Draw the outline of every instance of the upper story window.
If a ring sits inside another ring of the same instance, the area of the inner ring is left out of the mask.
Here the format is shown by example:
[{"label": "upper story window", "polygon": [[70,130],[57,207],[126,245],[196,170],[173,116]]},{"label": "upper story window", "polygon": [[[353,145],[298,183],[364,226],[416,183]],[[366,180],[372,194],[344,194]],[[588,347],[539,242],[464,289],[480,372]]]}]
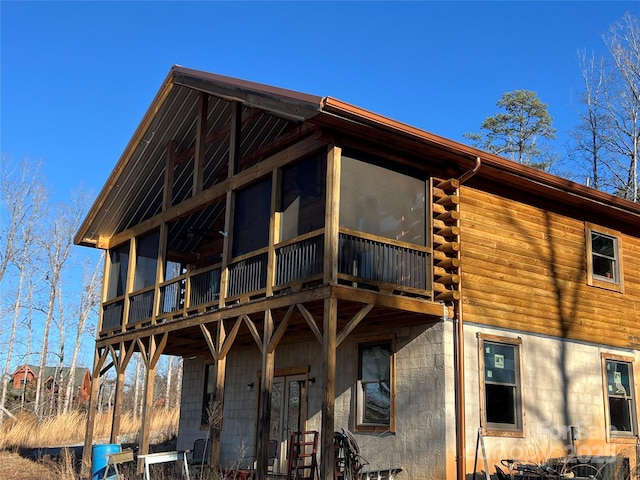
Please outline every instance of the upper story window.
[{"label": "upper story window", "polygon": [[601,229],[588,225],[586,230],[587,238],[587,262],[588,284],[594,286],[610,289],[618,291],[622,291],[622,272],[619,236],[616,232],[612,232],[605,229]]},{"label": "upper story window", "polygon": [[635,390],[632,371],[633,365],[630,359],[609,355],[603,355],[603,361],[608,430],[611,438],[634,438],[637,432],[636,419]]},{"label": "upper story window", "polygon": [[159,231],[156,230],[139,238],[136,243],[137,247],[134,286],[134,291],[142,289],[155,284],[158,258],[159,244]]},{"label": "upper story window", "polygon": [[343,155],[340,186],[340,226],[345,228],[391,239],[419,245],[426,245],[426,217],[425,213],[426,181],[417,178]]},{"label": "upper story window", "polygon": [[269,239],[269,229],[271,206],[271,178],[270,176],[237,192],[235,198],[233,233],[233,241],[232,256],[238,256],[267,246]]},{"label": "upper story window", "polygon": [[282,170],[282,176],[280,196],[281,226],[281,241],[287,240],[306,233],[322,228],[325,220],[325,204],[326,164],[322,161],[322,157],[318,154],[303,159],[293,164],[285,166]]},{"label": "upper story window", "polygon": [[382,431],[394,430],[395,407],[394,403],[395,395],[394,360],[393,345],[391,339],[386,340],[363,343],[358,346],[358,373],[356,399],[357,429],[361,431],[365,430]]},{"label": "upper story window", "polygon": [[107,288],[107,300],[116,298],[125,294],[128,271],[129,255],[129,242],[126,243],[110,250],[109,253],[110,266],[108,283]]},{"label": "upper story window", "polygon": [[522,388],[520,370],[520,339],[498,337],[487,335],[478,335],[480,355],[481,390],[482,422],[483,432],[488,435],[504,435],[523,434]]}]

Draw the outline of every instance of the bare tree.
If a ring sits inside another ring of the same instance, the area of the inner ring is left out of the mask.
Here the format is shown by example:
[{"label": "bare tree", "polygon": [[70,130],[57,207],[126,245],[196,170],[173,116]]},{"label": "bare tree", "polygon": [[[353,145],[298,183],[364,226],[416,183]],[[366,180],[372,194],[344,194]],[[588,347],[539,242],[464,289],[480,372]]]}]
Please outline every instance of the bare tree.
[{"label": "bare tree", "polygon": [[8,267],[13,265],[19,274],[13,295],[14,300],[12,310],[13,319],[6,351],[5,364],[2,377],[2,385],[0,395],[0,424],[3,420],[8,388],[6,378],[10,370],[22,306],[22,300],[24,283],[30,269],[33,265],[34,256],[33,247],[38,225],[46,199],[46,191],[38,179],[38,174],[34,175],[33,166],[28,160],[23,161],[13,174],[9,173],[6,162],[6,157],[2,158],[2,175],[0,180],[2,212],[6,212],[9,218],[2,222],[2,231],[0,235],[3,241],[0,253],[0,282]]},{"label": "bare tree", "polygon": [[611,176],[610,165],[605,147],[608,118],[606,114],[604,93],[607,82],[607,71],[604,59],[593,54],[589,58],[584,50],[577,53],[584,87],[584,91],[580,94],[576,108],[578,123],[575,129],[571,132],[572,142],[569,148],[569,153],[578,165],[587,165],[588,179],[587,184],[597,189],[604,189],[611,188]]},{"label": "bare tree", "polygon": [[640,29],[637,18],[627,12],[620,21],[616,22],[605,36],[604,40],[612,59],[614,68],[605,92],[606,107],[610,123],[607,132],[606,148],[611,152],[613,161],[612,169],[616,175],[615,193],[622,197],[636,202],[640,200],[638,180],[638,157],[640,153]]},{"label": "bare tree", "polygon": [[78,320],[76,327],[76,335],[72,357],[69,369],[69,374],[64,399],[64,412],[68,411],[71,405],[73,395],[75,394],[74,389],[77,362],[83,336],[85,332],[87,321],[95,311],[96,306],[99,304],[100,298],[101,275],[102,271],[101,268],[102,262],[99,261],[93,265],[90,276],[88,271],[91,267],[89,263],[85,263],[84,278],[83,283],[84,287],[80,295],[79,304],[76,313]]},{"label": "bare tree", "polygon": [[173,367],[173,356],[167,356],[167,369],[165,390],[164,403],[164,410],[168,410],[170,408],[171,394],[172,385]]},{"label": "bare tree", "polygon": [[2,281],[8,265],[14,262],[21,248],[20,227],[30,223],[30,218],[35,214],[34,209],[41,208],[47,196],[39,179],[40,164],[25,159],[16,165],[10,165],[10,158],[3,154],[0,165],[0,184],[1,196],[0,201],[2,220],[0,224],[0,281]]},{"label": "bare tree", "polygon": [[[43,378],[48,355],[50,329],[55,317],[57,299],[61,294],[62,276],[63,268],[69,259],[73,236],[79,225],[83,211],[83,207],[77,198],[69,203],[58,207],[52,216],[54,220],[48,227],[49,235],[43,238],[43,248],[46,253],[46,265],[45,282],[48,287],[48,298],[45,313],[42,349],[36,387],[35,413],[41,416],[43,412],[41,403],[43,399],[45,387]],[[59,323],[64,320],[59,318]]]}]

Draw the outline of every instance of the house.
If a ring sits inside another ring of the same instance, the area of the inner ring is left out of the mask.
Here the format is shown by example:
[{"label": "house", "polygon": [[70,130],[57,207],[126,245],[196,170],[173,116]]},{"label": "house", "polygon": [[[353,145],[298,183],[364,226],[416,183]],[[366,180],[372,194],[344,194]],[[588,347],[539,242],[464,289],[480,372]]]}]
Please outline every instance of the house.
[{"label": "house", "polygon": [[[35,390],[37,381],[38,373],[41,369],[37,366],[25,364],[18,367],[11,376],[11,393],[17,397],[22,395],[23,391],[27,390],[31,391]],[[74,404],[83,406],[88,405],[91,391],[91,373],[89,369],[85,368],[76,368],[74,373],[73,388],[73,400]],[[66,388],[71,374],[71,367],[56,367],[46,366],[44,370],[43,377],[45,384],[45,390],[49,395],[58,394],[60,388]]]},{"label": "house", "polygon": [[[287,472],[287,442],[294,431],[318,431],[318,462],[321,479],[334,478],[334,431],[352,431],[371,470],[402,466],[404,479],[464,479],[476,470],[490,470],[505,457],[533,461],[579,454],[580,458],[623,459],[625,468],[635,469],[638,426],[636,380],[640,358],[640,206],[385,117],[331,97],[320,97],[175,66],[169,73],[75,237],[76,244],[108,251],[93,374],[98,378],[110,363],[118,375],[111,441],[117,444],[125,369],[134,351],[142,352],[146,370],[145,408],[139,452],[148,452],[155,369],[161,354],[181,355],[184,361],[178,449],[190,448],[198,438],[210,438],[212,465],[255,468],[258,480],[266,477],[270,445],[276,445],[275,474]],[[98,382],[93,382],[85,451],[91,451]]]}]

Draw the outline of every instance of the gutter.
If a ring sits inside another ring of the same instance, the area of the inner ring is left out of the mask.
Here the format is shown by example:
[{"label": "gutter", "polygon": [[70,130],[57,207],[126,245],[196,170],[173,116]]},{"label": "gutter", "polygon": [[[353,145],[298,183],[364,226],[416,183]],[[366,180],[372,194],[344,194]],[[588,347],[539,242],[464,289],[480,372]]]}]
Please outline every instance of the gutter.
[{"label": "gutter", "polygon": [[[464,347],[464,320],[463,316],[462,271],[463,266],[461,263],[459,274],[461,278],[459,290],[460,294],[460,298],[453,303],[454,313],[454,376],[456,432],[456,476],[457,480],[466,480],[466,437],[465,390]],[[477,155],[475,164],[473,168],[462,175],[458,178],[460,186],[476,174],[482,165],[481,158]]]}]

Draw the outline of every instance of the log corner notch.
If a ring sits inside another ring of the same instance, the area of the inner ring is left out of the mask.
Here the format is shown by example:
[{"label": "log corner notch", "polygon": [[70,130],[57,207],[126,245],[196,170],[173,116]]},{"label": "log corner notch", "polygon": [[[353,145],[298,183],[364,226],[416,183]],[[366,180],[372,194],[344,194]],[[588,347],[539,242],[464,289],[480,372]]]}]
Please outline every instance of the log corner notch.
[{"label": "log corner notch", "polygon": [[441,302],[451,302],[460,300],[460,220],[459,205],[460,201],[459,192],[460,182],[456,179],[443,180],[432,179],[432,229],[434,276],[433,280],[434,300]]}]

